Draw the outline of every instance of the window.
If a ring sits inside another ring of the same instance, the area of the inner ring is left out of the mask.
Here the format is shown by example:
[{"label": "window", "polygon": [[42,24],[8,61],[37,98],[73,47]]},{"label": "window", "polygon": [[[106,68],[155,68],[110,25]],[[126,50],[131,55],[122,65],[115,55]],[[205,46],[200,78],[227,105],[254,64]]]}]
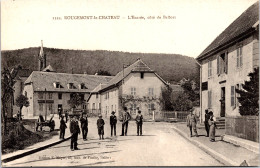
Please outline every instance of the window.
[{"label": "window", "polygon": [[52,93],[49,93],[49,99],[52,99]]},{"label": "window", "polygon": [[140,78],[143,79],[144,77],[144,72],[141,72],[140,74]]},{"label": "window", "polygon": [[136,95],[136,88],[132,87],[131,90],[131,95]]},{"label": "window", "polygon": [[131,108],[130,109],[132,114],[136,114],[136,104],[131,104]]},{"label": "window", "polygon": [[239,47],[237,50],[237,68],[241,68],[243,64],[243,58],[242,51],[242,47]]},{"label": "window", "polygon": [[95,104],[94,102],[92,105],[92,109],[96,109]]},{"label": "window", "polygon": [[43,99],[43,94],[44,93],[40,92],[39,91],[38,96],[39,99]]},{"label": "window", "polygon": [[208,108],[211,108],[212,106],[212,91],[210,91],[212,90],[208,91]]},{"label": "window", "polygon": [[41,102],[39,105],[39,111],[43,111],[43,104]]},{"label": "window", "polygon": [[154,94],[154,88],[148,88],[148,92],[149,96],[153,96]]},{"label": "window", "polygon": [[99,103],[99,109],[101,109],[101,103]]},{"label": "window", "polygon": [[73,83],[69,83],[68,86],[69,89],[76,89],[76,88]]},{"label": "window", "polygon": [[231,86],[231,106],[234,107],[235,107],[235,86]]},{"label": "window", "polygon": [[52,111],[52,104],[49,104],[49,111]]},{"label": "window", "polygon": [[62,93],[58,93],[58,99],[60,99],[61,101],[62,97]]},{"label": "window", "polygon": [[98,96],[98,92],[96,95],[96,98],[98,98],[99,94]]},{"label": "window", "polygon": [[[237,99],[240,97],[240,94],[236,92],[235,93],[235,104],[238,108],[240,104],[239,103]],[[241,86],[242,88],[241,84],[237,84],[236,87],[236,89],[241,90]]]},{"label": "window", "polygon": [[152,114],[152,111],[155,110],[154,104],[153,103],[149,103],[148,106],[148,113],[151,114]]},{"label": "window", "polygon": [[63,88],[63,86],[58,82],[56,82],[55,85],[56,88]]},{"label": "window", "polygon": [[227,52],[225,53],[224,53],[217,57],[217,74],[220,74],[218,75],[225,73],[229,72],[228,71],[228,56]]},{"label": "window", "polygon": [[80,85],[80,89],[89,89],[84,85],[86,84],[82,83]]},{"label": "window", "polygon": [[113,105],[111,105],[111,111],[113,111]]},{"label": "window", "polygon": [[208,77],[211,77],[212,75],[212,61],[209,61],[208,64]]}]

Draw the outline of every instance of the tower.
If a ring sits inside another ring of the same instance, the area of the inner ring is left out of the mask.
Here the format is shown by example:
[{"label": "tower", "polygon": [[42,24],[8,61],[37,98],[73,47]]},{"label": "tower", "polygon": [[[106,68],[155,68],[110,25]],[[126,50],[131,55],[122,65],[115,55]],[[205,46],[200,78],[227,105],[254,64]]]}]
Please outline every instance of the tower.
[{"label": "tower", "polygon": [[38,67],[40,72],[41,71],[45,68],[46,68],[46,54],[44,53],[43,46],[43,40],[41,40],[41,45],[40,52],[38,56],[39,62],[38,60],[39,64]]}]

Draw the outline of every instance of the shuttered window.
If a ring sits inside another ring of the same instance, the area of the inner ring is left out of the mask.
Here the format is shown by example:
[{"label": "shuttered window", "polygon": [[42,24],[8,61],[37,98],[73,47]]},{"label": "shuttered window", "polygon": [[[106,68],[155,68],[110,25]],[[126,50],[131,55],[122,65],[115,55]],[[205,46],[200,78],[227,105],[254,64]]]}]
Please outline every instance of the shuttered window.
[{"label": "shuttered window", "polygon": [[212,90],[208,91],[208,108],[211,108],[212,106],[212,91],[210,91]]},{"label": "shuttered window", "polygon": [[242,47],[239,47],[237,50],[237,68],[238,68],[242,67],[243,63],[243,56],[242,51]]},{"label": "shuttered window", "polygon": [[212,61],[209,61],[208,64],[208,77],[211,77],[212,75]]},{"label": "shuttered window", "polygon": [[228,72],[228,53],[226,52],[224,53],[223,53],[219,56],[217,58],[217,74],[229,73]]},{"label": "shuttered window", "polygon": [[131,89],[131,95],[136,95],[136,89],[137,88],[133,87]]},{"label": "shuttered window", "polygon": [[231,86],[231,106],[234,107],[235,105],[235,86]]}]

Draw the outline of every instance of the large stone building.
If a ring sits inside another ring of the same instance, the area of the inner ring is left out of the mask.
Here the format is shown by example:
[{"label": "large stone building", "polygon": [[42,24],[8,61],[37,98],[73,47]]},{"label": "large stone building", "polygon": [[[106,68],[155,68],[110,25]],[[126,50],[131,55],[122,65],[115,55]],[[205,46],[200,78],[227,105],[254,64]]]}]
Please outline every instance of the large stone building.
[{"label": "large stone building", "polygon": [[112,111],[116,111],[116,115],[120,116],[123,110],[124,106],[128,107],[129,111],[133,116],[136,115],[138,109],[142,111],[145,119],[152,119],[153,115],[153,111],[160,111],[161,109],[160,103],[159,99],[161,94],[161,88],[168,84],[156,73],[152,70],[140,59],[139,59],[131,65],[125,68],[121,71],[106,84],[101,84],[96,87],[92,92],[88,100],[89,107],[89,111],[95,113],[102,113],[102,115],[106,117],[109,116]]},{"label": "large stone building", "polygon": [[236,88],[240,89],[245,80],[249,79],[247,75],[254,70],[252,68],[258,67],[259,59],[259,14],[258,16],[259,8],[259,1],[250,7],[243,13],[220,34],[196,59],[201,63],[201,81],[202,89],[201,94],[202,98],[201,105],[202,117],[206,108],[213,111],[216,117],[234,116],[239,116],[239,105],[237,99],[237,95],[235,91]]},{"label": "large stone building", "polygon": [[[23,107],[22,112],[25,118],[33,118],[38,117],[40,113],[44,116],[46,114],[48,115],[52,114],[58,114],[59,107],[62,111],[72,109],[68,101],[70,100],[73,93],[79,93],[82,99],[83,100],[87,100],[91,92],[95,87],[101,83],[106,83],[113,77],[93,75],[81,74],[72,74],[51,72],[51,70],[47,68],[43,71],[34,71],[28,78],[25,82],[24,91],[23,89],[23,94],[28,97],[30,103],[30,107]],[[87,103],[86,103],[77,108],[83,109],[87,109]]]}]

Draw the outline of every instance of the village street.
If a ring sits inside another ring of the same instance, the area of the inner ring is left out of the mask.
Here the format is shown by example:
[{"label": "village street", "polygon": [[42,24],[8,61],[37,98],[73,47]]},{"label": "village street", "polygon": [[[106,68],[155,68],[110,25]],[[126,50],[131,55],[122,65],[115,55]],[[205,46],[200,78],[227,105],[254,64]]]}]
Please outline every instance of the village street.
[{"label": "village street", "polygon": [[[163,122],[145,122],[143,126],[143,136],[136,136],[136,127],[135,122],[131,121],[129,125],[128,136],[119,136],[111,138],[110,135],[110,127],[108,119],[105,119],[105,140],[99,140],[98,138],[96,124],[96,118],[89,118],[89,132],[87,141],[82,141],[82,135],[79,135],[78,146],[80,150],[72,151],[70,149],[70,140],[28,156],[4,164],[2,165],[10,167],[13,166],[17,167],[22,166],[26,167],[29,166],[221,166],[222,164],[182,137],[171,128],[172,124]],[[117,135],[120,135],[121,131],[121,121],[117,125]]]}]

